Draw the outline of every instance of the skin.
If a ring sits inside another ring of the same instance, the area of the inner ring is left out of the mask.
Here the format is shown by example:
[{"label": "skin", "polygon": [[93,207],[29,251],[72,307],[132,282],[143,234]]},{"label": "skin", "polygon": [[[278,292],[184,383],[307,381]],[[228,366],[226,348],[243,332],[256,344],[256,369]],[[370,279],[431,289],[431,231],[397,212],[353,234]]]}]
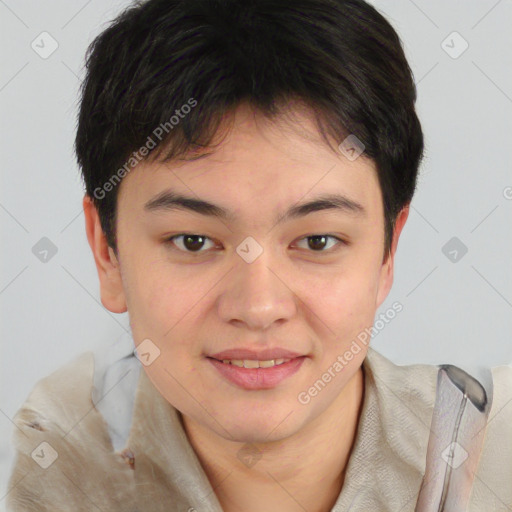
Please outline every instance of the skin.
[{"label": "skin", "polygon": [[[290,111],[295,115],[293,125],[282,116],[270,122],[244,104],[236,110],[231,131],[211,155],[198,160],[161,163],[140,162],[121,182],[118,199],[118,255],[108,246],[95,208],[87,196],[83,199],[87,234],[99,275],[102,304],[113,313],[128,311],[135,345],[148,337],[162,351],[151,365],[143,367],[155,387],[182,415],[186,433],[225,511],[329,511],[343,487],[345,470],[355,438],[364,394],[364,377],[361,366],[368,348],[359,343],[362,349],[307,405],[298,401],[299,392],[307,391],[366,328],[372,327],[376,311],[388,294],[393,280],[393,263],[400,233],[408,217],[408,206],[398,215],[390,254],[383,264],[384,220],[382,197],[373,161],[363,155],[353,161],[327,147],[317,131],[311,111],[291,103]],[[308,356],[298,372],[271,389],[247,391],[224,379],[204,355],[235,347],[255,349],[282,347]],[[182,210],[144,212],[144,203],[168,188],[224,207],[233,213],[233,219],[223,220]],[[333,192],[343,194],[363,205],[365,215],[329,209],[277,224],[274,218],[294,204]],[[237,254],[236,247],[249,235],[263,248],[263,253],[250,265]],[[249,442],[262,454],[255,466],[247,467],[236,455]],[[184,245],[183,237],[167,243],[166,238],[185,233],[208,236],[203,245]],[[350,243],[346,246],[329,237],[318,250],[308,235],[335,235]]]}]

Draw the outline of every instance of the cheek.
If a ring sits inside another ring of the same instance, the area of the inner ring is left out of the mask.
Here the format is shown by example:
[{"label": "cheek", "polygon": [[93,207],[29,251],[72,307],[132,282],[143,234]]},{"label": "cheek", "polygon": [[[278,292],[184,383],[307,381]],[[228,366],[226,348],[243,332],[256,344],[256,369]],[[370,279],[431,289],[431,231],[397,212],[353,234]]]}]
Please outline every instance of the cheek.
[{"label": "cheek", "polygon": [[212,296],[207,293],[216,281],[209,278],[199,279],[196,272],[195,276],[187,269],[169,265],[167,262],[153,260],[150,264],[142,265],[137,268],[132,267],[128,282],[130,293],[127,300],[131,326],[134,333],[143,338],[148,337],[157,340],[162,349],[167,350],[179,351],[183,347],[190,345],[190,337],[201,324],[200,315],[204,315],[205,308],[208,307]]},{"label": "cheek", "polygon": [[165,323],[169,329],[175,317],[179,316],[184,305],[187,288],[183,289],[181,284],[176,283],[169,274],[169,266],[160,260],[145,260],[141,258],[125,262],[123,276],[123,283],[131,322],[140,329],[151,326],[151,331],[154,336],[161,335]]},{"label": "cheek", "polygon": [[368,267],[359,270],[351,266],[351,269],[330,278],[317,283],[314,292],[309,294],[308,303],[312,309],[328,328],[327,340],[332,340],[332,346],[348,343],[367,327],[372,325],[376,309],[376,299],[378,287],[378,273]]}]

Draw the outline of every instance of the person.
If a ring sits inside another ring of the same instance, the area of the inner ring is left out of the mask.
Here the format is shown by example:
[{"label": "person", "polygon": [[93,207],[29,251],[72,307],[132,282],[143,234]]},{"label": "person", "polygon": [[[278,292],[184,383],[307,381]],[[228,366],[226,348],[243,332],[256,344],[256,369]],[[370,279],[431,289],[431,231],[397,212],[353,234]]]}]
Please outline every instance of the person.
[{"label": "person", "polygon": [[[131,331],[108,347],[84,353],[37,383],[16,415],[13,439],[18,453],[9,483],[8,508],[13,511],[59,510],[243,512],[349,511],[510,510],[512,506],[512,367],[498,366],[476,378],[454,365],[396,365],[370,347],[376,313],[392,287],[395,254],[415,190],[423,149],[422,129],[415,111],[416,89],[398,34],[376,9],[362,0],[150,0],[129,5],[92,43],[87,54],[75,147],[86,190],[83,202],[87,237],[97,266],[102,306],[114,313],[128,312]],[[377,321],[388,323],[403,309],[396,301]]]}]

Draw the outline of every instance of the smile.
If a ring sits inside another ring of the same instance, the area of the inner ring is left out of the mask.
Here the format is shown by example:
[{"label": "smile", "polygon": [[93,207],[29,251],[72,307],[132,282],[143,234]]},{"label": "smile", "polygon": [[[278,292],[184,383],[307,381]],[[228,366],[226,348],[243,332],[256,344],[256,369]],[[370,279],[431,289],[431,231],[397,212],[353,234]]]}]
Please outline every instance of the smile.
[{"label": "smile", "polygon": [[238,367],[251,368],[267,368],[280,365],[287,362],[292,359],[285,359],[281,358],[279,359],[262,361],[254,360],[232,360],[226,359],[221,361],[225,364],[229,364],[234,365]]},{"label": "smile", "polygon": [[255,360],[232,360],[228,359],[220,360],[210,357],[206,358],[216,369],[223,378],[241,388],[247,390],[261,390],[274,388],[279,384],[299,371],[303,364],[307,356],[301,356],[289,359]]}]

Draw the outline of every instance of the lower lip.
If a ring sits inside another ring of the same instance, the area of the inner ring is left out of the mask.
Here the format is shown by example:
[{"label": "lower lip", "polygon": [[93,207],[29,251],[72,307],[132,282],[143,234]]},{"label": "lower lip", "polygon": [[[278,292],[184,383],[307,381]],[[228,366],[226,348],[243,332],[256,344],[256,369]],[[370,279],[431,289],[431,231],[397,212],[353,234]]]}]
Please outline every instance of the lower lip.
[{"label": "lower lip", "polygon": [[301,367],[306,356],[301,356],[282,364],[267,368],[248,368],[240,367],[219,361],[212,358],[207,358],[210,362],[227,380],[244,389],[249,390],[253,390],[270,389],[276,386],[284,380],[297,372]]}]

